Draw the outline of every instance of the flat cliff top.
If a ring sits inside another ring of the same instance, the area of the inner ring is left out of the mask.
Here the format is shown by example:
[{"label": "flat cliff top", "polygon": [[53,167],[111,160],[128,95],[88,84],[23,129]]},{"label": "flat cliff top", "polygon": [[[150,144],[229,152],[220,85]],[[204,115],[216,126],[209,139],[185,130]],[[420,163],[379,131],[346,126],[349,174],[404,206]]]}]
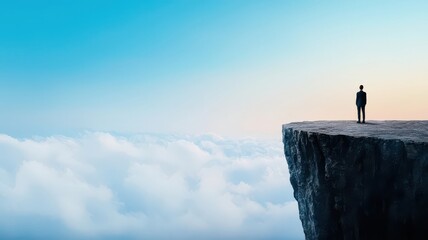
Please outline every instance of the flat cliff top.
[{"label": "flat cliff top", "polygon": [[384,139],[395,139],[404,141],[423,142],[428,143],[428,121],[369,121],[364,124],[359,124],[354,121],[306,121],[304,122],[296,122],[285,124],[283,125],[283,129],[290,129],[302,131],[332,135],[343,135],[355,137],[370,137]]}]

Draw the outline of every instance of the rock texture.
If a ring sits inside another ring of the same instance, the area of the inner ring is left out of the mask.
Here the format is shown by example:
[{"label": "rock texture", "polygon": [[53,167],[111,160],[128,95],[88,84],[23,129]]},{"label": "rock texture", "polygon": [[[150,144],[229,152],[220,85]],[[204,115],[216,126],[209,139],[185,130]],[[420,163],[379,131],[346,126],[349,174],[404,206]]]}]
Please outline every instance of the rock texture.
[{"label": "rock texture", "polygon": [[307,239],[326,239],[330,240],[347,239],[428,239],[428,121],[375,121],[364,124],[359,124],[349,121],[320,121],[284,124],[282,129],[285,154],[289,169],[291,182],[294,189],[294,196],[298,202],[300,215],[304,230]]}]

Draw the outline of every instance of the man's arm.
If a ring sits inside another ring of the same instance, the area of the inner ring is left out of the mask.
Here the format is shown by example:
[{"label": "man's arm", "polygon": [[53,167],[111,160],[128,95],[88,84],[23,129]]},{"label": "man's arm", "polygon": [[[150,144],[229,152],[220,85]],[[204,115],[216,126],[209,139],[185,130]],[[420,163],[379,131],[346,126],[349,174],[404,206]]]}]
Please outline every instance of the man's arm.
[{"label": "man's arm", "polygon": [[367,95],[365,92],[363,98],[364,105],[366,105],[367,101]]}]

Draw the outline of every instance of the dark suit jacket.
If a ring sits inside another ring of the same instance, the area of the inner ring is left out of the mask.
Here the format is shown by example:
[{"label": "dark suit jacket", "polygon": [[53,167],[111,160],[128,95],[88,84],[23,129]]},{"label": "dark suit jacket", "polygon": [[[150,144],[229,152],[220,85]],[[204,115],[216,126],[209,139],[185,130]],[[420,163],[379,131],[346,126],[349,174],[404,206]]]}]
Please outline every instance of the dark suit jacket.
[{"label": "dark suit jacket", "polygon": [[365,92],[361,90],[362,91],[357,92],[356,97],[356,103],[357,107],[363,107],[365,106],[367,101],[366,94]]}]

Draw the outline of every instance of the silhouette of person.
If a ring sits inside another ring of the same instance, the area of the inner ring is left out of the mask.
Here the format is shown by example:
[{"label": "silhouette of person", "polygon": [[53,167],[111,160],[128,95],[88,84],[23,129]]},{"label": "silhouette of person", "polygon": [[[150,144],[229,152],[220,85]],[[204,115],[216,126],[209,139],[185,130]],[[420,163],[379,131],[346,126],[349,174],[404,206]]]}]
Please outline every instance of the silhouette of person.
[{"label": "silhouette of person", "polygon": [[363,118],[362,123],[365,123],[365,106],[367,101],[366,92],[363,91],[363,85],[360,85],[360,90],[356,95],[356,101],[358,116],[358,122],[356,123],[361,123],[360,111],[361,113],[362,111]]}]

